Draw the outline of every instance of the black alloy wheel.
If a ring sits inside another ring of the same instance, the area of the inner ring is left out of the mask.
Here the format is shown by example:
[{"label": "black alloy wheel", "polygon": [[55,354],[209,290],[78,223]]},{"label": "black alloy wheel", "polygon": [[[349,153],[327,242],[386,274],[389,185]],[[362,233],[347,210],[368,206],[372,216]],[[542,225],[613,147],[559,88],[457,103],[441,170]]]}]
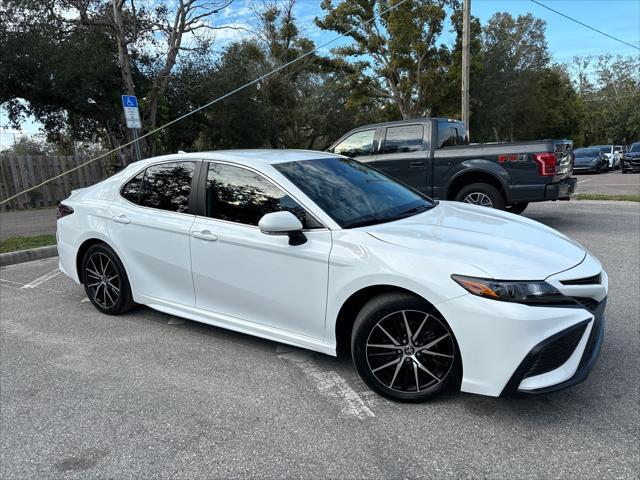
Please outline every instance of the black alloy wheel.
[{"label": "black alloy wheel", "polygon": [[393,400],[407,402],[418,402],[425,401],[441,393],[459,377],[460,358],[455,339],[445,320],[425,302],[418,298],[405,294],[389,294],[375,298],[365,305],[356,319],[352,336],[352,352],[355,366],[363,380],[375,391]]},{"label": "black alloy wheel", "polygon": [[87,296],[95,307],[103,313],[115,315],[126,312],[134,306],[129,281],[123,266],[115,252],[105,244],[97,244],[90,247],[84,255],[82,263],[82,279]]}]

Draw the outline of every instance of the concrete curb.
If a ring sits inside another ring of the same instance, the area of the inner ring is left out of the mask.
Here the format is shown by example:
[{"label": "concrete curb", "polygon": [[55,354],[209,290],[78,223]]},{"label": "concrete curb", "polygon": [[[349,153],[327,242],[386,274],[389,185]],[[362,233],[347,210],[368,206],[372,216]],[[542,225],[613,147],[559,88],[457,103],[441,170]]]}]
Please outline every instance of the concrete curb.
[{"label": "concrete curb", "polygon": [[0,266],[5,266],[22,263],[35,260],[53,257],[58,255],[57,248],[54,244],[53,246],[48,246],[25,250],[0,254]]}]

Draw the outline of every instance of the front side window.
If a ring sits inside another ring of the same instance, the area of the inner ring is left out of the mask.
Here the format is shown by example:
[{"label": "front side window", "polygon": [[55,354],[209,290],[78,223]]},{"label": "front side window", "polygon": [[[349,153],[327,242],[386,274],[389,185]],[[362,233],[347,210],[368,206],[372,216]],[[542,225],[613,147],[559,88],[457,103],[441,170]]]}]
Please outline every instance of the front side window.
[{"label": "front side window", "polygon": [[434,203],[426,197],[411,189],[394,181],[377,170],[355,160],[336,157],[329,157],[313,160],[288,162],[275,164],[274,167],[285,176],[343,228],[348,228],[386,222],[414,215],[435,207]]},{"label": "front side window", "polygon": [[422,149],[423,143],[423,125],[406,125],[408,126],[387,127],[382,153],[401,153],[417,151]]},{"label": "front side window", "polygon": [[290,211],[299,218],[305,229],[322,227],[319,223],[304,210],[298,203],[282,190],[264,177],[246,168],[225,164],[209,163],[206,186],[206,215],[211,218],[249,225],[257,226],[259,221],[265,214],[280,211]]},{"label": "front side window", "polygon": [[181,213],[187,213],[192,180],[195,168],[195,162],[176,162],[172,163],[166,163],[150,166],[145,171],[140,198],[140,205],[158,209]]},{"label": "front side window", "polygon": [[334,153],[351,157],[370,155],[373,153],[373,149],[375,130],[367,130],[354,133],[337,145],[334,149]]}]

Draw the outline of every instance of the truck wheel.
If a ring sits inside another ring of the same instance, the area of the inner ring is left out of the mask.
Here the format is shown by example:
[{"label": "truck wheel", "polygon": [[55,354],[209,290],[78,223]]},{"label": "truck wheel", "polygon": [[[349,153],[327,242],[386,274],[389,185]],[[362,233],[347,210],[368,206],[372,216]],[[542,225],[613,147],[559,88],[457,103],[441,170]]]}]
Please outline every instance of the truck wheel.
[{"label": "truck wheel", "polygon": [[456,201],[494,208],[501,210],[505,210],[505,200],[500,191],[491,185],[484,183],[475,183],[464,187],[457,193],[454,199]]},{"label": "truck wheel", "polygon": [[524,203],[513,204],[508,206],[507,209],[508,212],[516,214],[520,214],[524,212],[528,205],[528,202],[522,202]]}]

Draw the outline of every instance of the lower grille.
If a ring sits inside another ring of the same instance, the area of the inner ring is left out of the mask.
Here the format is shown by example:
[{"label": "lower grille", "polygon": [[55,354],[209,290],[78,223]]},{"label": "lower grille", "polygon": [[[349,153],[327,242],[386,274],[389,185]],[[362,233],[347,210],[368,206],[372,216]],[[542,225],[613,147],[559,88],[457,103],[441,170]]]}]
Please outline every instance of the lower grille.
[{"label": "lower grille", "polygon": [[582,305],[590,311],[594,311],[599,306],[600,302],[597,301],[592,298],[586,297],[572,297],[575,301]]},{"label": "lower grille", "polygon": [[531,366],[523,378],[527,378],[549,372],[558,368],[566,362],[571,356],[579,343],[586,328],[587,324],[585,323],[576,328],[572,329],[564,335],[554,340],[543,348],[537,353]]}]

